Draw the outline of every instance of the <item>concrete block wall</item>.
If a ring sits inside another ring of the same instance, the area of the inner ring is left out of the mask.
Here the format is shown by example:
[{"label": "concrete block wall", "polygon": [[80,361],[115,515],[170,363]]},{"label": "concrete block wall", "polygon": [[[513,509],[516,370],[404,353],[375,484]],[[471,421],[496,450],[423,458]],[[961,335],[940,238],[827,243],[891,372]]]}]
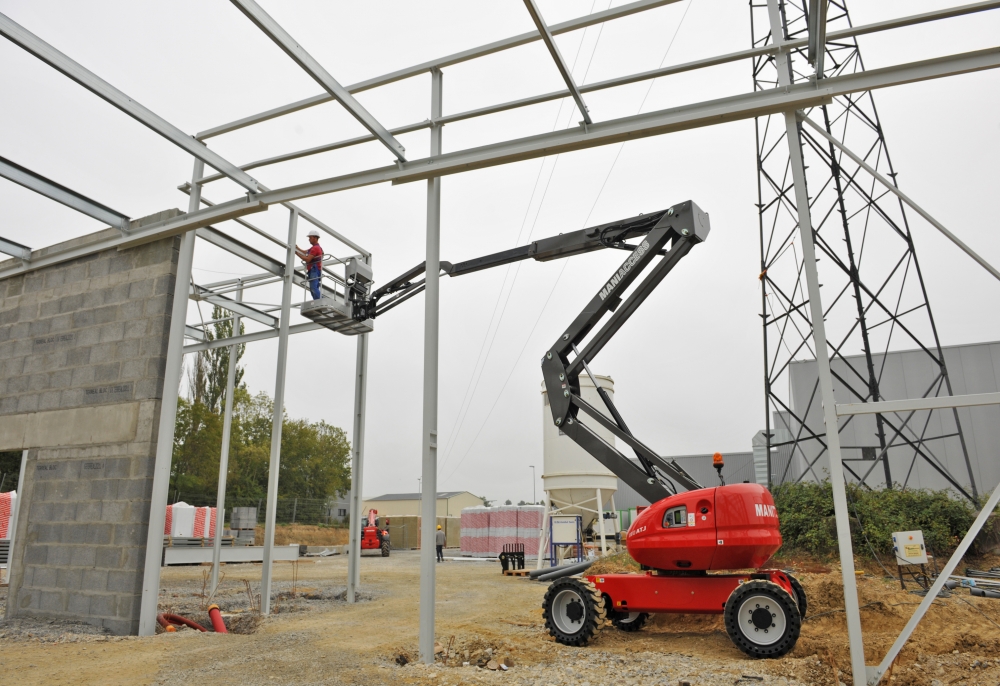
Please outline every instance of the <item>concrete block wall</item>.
[{"label": "concrete block wall", "polygon": [[[156,442],[179,240],[170,238],[123,250],[109,250],[0,281],[0,450],[29,450],[5,616],[61,617],[99,625],[121,635],[137,633],[139,608]],[[177,214],[173,210],[140,221],[155,221]]]}]

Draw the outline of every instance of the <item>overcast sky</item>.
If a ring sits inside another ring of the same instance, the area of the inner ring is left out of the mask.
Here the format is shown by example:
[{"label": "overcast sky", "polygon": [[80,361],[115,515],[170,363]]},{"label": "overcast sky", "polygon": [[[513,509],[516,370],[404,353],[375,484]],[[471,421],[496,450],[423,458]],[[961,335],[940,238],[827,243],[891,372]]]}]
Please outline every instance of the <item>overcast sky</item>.
[{"label": "overcast sky", "polygon": [[[713,235],[681,264],[591,366],[614,377],[619,407],[636,436],[665,455],[745,451],[764,421],[754,129],[751,120],[447,177],[443,180],[442,260],[459,261],[691,199],[711,214]],[[604,251],[563,261],[526,263],[441,282],[440,490],[468,490],[495,500],[532,498],[531,464],[541,467],[542,425],[539,358],[620,262],[623,253]],[[0,11],[190,134],[314,94],[321,89],[228,2],[0,0]],[[135,218],[188,203],[175,187],[191,178],[191,157],[7,41],[0,41],[0,154]],[[878,91],[876,100],[901,187],[993,264],[1000,264],[996,201],[1000,185],[1000,73],[992,71]],[[265,2],[261,4],[344,85],[533,29],[522,1],[469,2]],[[556,38],[578,81],[586,83],[750,47],[749,11],[746,1],[687,0],[679,3]],[[380,318],[371,337],[364,494],[416,491],[420,468],[423,296]],[[426,183],[380,185],[304,200],[301,206],[373,252],[376,282],[386,281],[424,259]],[[1000,340],[999,284],[911,212],[910,221],[943,345]],[[356,340],[324,331],[291,337],[286,404],[289,414],[351,428]],[[559,89],[562,80],[540,42],[444,69],[445,114]],[[587,95],[594,120],[615,118],[748,91],[752,87],[750,63],[738,63]],[[211,148],[237,164],[365,133],[337,104],[327,104],[211,140]],[[1000,11],[860,38],[868,69],[997,45]],[[0,179],[0,235],[37,248],[101,229],[99,223]],[[576,125],[572,101],[556,101],[445,127],[444,152]],[[250,173],[271,188],[388,164],[390,154],[376,142]],[[388,128],[429,117],[429,76],[423,75],[358,95],[358,100]],[[852,22],[861,24],[958,4],[936,0],[854,0]],[[254,268],[199,241],[194,276],[201,284],[253,273]],[[272,340],[248,346],[245,380],[252,391],[274,392],[277,342]],[[607,8],[608,0],[539,0],[549,24]],[[247,219],[284,239],[288,212],[275,208]],[[399,137],[411,159],[427,155],[428,133],[421,131]],[[241,195],[239,187],[225,180],[205,187],[205,197],[217,202]],[[282,259],[275,246],[230,223],[231,234]],[[276,305],[281,291],[264,288],[247,298]],[[351,252],[326,238],[327,253]],[[297,237],[303,246],[308,225],[301,223]],[[189,323],[200,316],[192,303]]]}]

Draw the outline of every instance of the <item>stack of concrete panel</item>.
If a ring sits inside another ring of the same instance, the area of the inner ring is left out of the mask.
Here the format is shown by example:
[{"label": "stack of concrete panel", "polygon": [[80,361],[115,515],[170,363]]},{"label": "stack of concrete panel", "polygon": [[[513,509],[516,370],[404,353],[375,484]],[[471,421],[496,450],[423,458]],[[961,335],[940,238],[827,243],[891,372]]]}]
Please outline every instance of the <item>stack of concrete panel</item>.
[{"label": "stack of concrete panel", "polygon": [[230,534],[234,537],[236,545],[254,545],[256,531],[258,512],[256,507],[238,507],[232,509],[230,521]]},{"label": "stack of concrete panel", "polygon": [[524,545],[525,557],[536,558],[538,553],[539,538],[544,512],[544,506],[519,506],[517,517],[517,543]]},{"label": "stack of concrete panel", "polygon": [[490,508],[481,506],[465,508],[461,511],[461,530],[460,549],[462,554],[476,556],[485,556],[489,554],[489,514]]},{"label": "stack of concrete panel", "polygon": [[12,532],[9,531],[9,525],[12,513],[15,511],[17,499],[16,490],[4,493],[0,493],[0,539],[9,539]]},{"label": "stack of concrete panel", "polygon": [[[53,617],[93,623],[118,634],[137,633],[154,461],[179,238],[173,237],[119,250],[114,248],[0,280],[0,450],[29,450],[19,489],[20,504],[6,617]],[[48,252],[70,250],[89,241],[122,235],[115,228],[35,252],[33,260]],[[178,214],[174,210],[133,222],[132,227],[167,219]]]},{"label": "stack of concrete panel", "polygon": [[523,544],[525,555],[529,557],[537,557],[538,536],[541,526],[543,506],[495,506],[463,508],[461,516],[461,554],[476,557],[493,557],[502,552],[504,545]]},{"label": "stack of concrete panel", "polygon": [[502,505],[491,509],[490,514],[490,524],[489,545],[491,553],[496,554],[503,551],[506,546],[517,544],[517,535],[518,507]]}]

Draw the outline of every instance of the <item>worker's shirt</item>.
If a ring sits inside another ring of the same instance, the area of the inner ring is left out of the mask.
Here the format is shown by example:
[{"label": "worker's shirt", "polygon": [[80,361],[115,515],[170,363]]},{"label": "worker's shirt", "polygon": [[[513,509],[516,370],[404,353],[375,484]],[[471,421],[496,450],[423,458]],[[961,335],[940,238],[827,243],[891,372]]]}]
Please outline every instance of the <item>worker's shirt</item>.
[{"label": "worker's shirt", "polygon": [[445,533],[442,531],[436,531],[436,545],[441,546],[445,545]]},{"label": "worker's shirt", "polygon": [[309,264],[309,269],[322,269],[322,263],[321,258],[323,254],[323,250],[318,243],[310,247],[310,248],[306,253],[311,256],[316,256],[316,259]]}]

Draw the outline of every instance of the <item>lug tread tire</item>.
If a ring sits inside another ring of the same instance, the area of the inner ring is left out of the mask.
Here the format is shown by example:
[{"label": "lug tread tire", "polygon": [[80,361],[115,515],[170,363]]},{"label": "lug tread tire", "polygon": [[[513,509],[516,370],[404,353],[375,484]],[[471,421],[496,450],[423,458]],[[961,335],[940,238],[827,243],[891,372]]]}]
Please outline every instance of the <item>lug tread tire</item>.
[{"label": "lug tread tire", "polygon": [[[564,577],[553,582],[546,591],[542,604],[544,621],[547,629],[557,642],[566,645],[579,647],[586,645],[596,632],[600,630],[606,622],[607,614],[603,595],[598,592],[594,584],[586,579],[570,577]],[[579,596],[585,607],[585,616],[580,630],[571,635],[560,630],[556,625],[551,616],[551,605],[558,593],[570,586]]]},{"label": "lug tread tire", "polygon": [[390,557],[390,546],[388,542],[383,542],[381,546],[381,557]]},{"label": "lug tread tire", "polygon": [[792,574],[785,572],[786,575],[791,583],[799,613],[800,618],[804,620],[806,618],[807,610],[807,598],[803,585]]},{"label": "lug tread tire", "polygon": [[[734,644],[747,655],[753,658],[778,658],[790,652],[794,647],[800,634],[801,620],[795,600],[779,585],[771,581],[755,580],[741,584],[728,598],[724,612],[724,616],[727,633]],[[739,620],[738,614],[740,606],[748,596],[764,594],[773,598],[781,607],[785,613],[786,628],[783,636],[776,642],[765,646],[753,642],[743,634],[738,624]]]},{"label": "lug tread tire", "polygon": [[622,613],[616,611],[610,620],[613,626],[620,630],[627,632],[635,632],[640,630],[646,623],[650,615],[647,613],[639,613],[638,617],[631,621],[625,621],[629,613]]}]

